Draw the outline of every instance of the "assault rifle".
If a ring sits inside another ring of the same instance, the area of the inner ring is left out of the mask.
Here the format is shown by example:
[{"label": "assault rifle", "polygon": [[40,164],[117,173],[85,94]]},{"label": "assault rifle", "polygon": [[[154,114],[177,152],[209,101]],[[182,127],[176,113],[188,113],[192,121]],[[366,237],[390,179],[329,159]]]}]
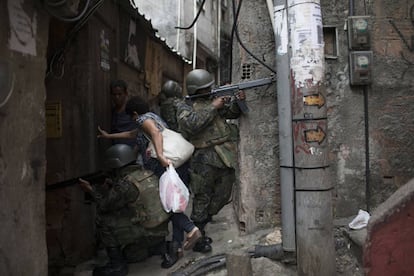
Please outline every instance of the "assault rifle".
[{"label": "assault rifle", "polygon": [[74,178],[59,182],[51,184],[46,185],[46,191],[49,191],[63,188],[74,185],[78,183],[79,183],[79,178],[81,178],[88,181],[92,184],[100,182],[102,182],[107,178],[109,177],[107,173],[102,172],[104,171],[99,171],[97,172],[88,174]]},{"label": "assault rifle", "polygon": [[[221,86],[216,88],[213,88],[210,92],[201,94],[190,95],[186,96],[186,100],[189,100],[202,97],[212,97],[231,96],[235,96],[239,90],[242,90],[262,86],[269,84],[277,80],[273,77],[267,77],[269,78],[264,78],[256,80],[249,81],[235,84]],[[243,113],[249,112],[248,106],[246,104],[244,100],[237,99],[236,96],[237,103]]]}]

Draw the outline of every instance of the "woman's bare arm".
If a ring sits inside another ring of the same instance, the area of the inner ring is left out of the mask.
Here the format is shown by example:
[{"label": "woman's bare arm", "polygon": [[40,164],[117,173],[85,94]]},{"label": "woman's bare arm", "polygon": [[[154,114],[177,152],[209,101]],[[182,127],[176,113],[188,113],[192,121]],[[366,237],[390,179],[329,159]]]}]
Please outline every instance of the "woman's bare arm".
[{"label": "woman's bare arm", "polygon": [[166,158],[163,153],[163,137],[161,132],[157,127],[155,123],[152,119],[148,119],[143,122],[142,127],[143,131],[150,137],[153,144],[154,145],[157,156],[157,158],[164,167],[166,167],[172,162]]},{"label": "woman's bare arm", "polygon": [[98,126],[98,131],[101,133],[97,135],[98,138],[115,139],[120,139],[124,138],[128,139],[132,139],[136,138],[138,131],[138,129],[116,133],[109,133],[101,128],[102,127]]}]

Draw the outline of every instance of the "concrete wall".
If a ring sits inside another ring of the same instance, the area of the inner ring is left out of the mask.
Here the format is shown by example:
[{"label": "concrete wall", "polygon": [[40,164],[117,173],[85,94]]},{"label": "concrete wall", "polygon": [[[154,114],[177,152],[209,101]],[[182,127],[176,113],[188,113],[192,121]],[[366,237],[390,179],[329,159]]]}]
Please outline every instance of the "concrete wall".
[{"label": "concrete wall", "polygon": [[[240,120],[239,165],[239,170],[238,174],[240,182],[234,189],[235,208],[242,233],[251,233],[258,229],[280,224],[280,202],[278,144],[278,130],[276,88],[275,82],[274,84],[245,91],[247,97],[246,101],[250,111],[247,115],[243,115]],[[275,59],[274,36],[268,10],[265,1],[244,1],[241,8],[238,23],[239,36],[243,44],[260,60],[272,68],[276,68]],[[270,76],[272,73],[246,52],[235,39],[233,45],[233,56],[232,83],[253,80]]]},{"label": "concrete wall", "polygon": [[[366,102],[364,102],[364,90],[360,87],[350,86],[349,82],[348,47],[347,32],[344,28],[346,19],[349,13],[349,1],[321,1],[324,24],[338,27],[339,54],[337,59],[326,60],[326,79],[328,103],[329,136],[332,178],[336,187],[336,217],[356,215],[359,209],[374,208],[388,197],[398,188],[414,176],[412,164],[414,160],[414,150],[412,137],[414,126],[414,113],[412,91],[413,86],[412,69],[413,52],[410,38],[414,33],[409,11],[414,3],[395,1],[378,1],[366,2],[366,8],[363,2],[355,1],[354,15],[372,15],[371,48],[374,52],[373,73],[373,84],[366,89]],[[368,133],[365,137],[366,120],[368,124]],[[396,29],[392,26],[391,21],[395,23]],[[365,140],[370,142],[367,148]]]},{"label": "concrete wall", "polygon": [[37,9],[32,1],[0,1],[0,3],[0,110],[0,219],[1,223],[0,232],[0,275],[27,275],[44,276],[48,274],[45,229],[45,196],[44,187],[46,163],[45,152],[46,143],[45,122],[45,110],[44,106],[46,94],[44,83],[46,68],[46,54],[48,31],[48,15]]}]

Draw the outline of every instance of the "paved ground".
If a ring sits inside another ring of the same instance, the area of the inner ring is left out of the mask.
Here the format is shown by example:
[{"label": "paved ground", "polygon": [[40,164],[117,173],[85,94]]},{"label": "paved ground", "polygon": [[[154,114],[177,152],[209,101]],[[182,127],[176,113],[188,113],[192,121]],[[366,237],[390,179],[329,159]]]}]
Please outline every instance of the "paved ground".
[{"label": "paved ground", "polygon": [[[184,252],[184,257],[179,260],[174,266],[168,269],[164,269],[160,267],[161,261],[161,256],[154,256],[142,262],[131,264],[129,266],[129,272],[128,276],[162,276],[167,275],[183,267],[187,267],[196,261],[201,259],[219,254],[243,251],[253,247],[257,244],[262,243],[265,238],[272,239],[272,243],[281,243],[279,229],[271,229],[258,231],[251,235],[240,236],[236,222],[233,208],[231,204],[227,204],[220,212],[217,216],[213,217],[213,221],[207,225],[206,230],[207,234],[213,239],[212,245],[213,251],[207,254],[198,253],[191,250]],[[92,264],[100,260],[92,260],[88,262],[80,265],[76,269],[75,276],[89,276],[94,265]],[[225,270],[218,271],[216,270],[206,275],[214,275],[218,276],[227,274]]]},{"label": "paved ground", "polygon": [[[219,254],[231,252],[237,250],[246,249],[259,243],[271,230],[257,232],[253,235],[240,236],[236,222],[234,212],[231,204],[227,204],[220,212],[217,216],[213,217],[213,221],[206,226],[206,231],[213,240],[212,246],[214,250],[210,253],[206,254],[195,252],[191,250],[184,252],[184,257],[177,262],[174,266],[169,269],[164,269],[160,268],[161,260],[159,256],[155,256],[142,263],[137,263],[130,266],[130,276],[143,276],[166,275],[177,270],[181,267],[187,266],[199,259]],[[220,273],[213,273],[209,275],[220,275]],[[221,274],[226,276],[226,273]]]},{"label": "paved ground", "polygon": [[[280,228],[262,230],[250,235],[240,235],[235,218],[234,211],[231,204],[227,204],[206,228],[206,231],[213,240],[213,251],[208,254],[203,254],[191,251],[184,251],[184,257],[177,262],[174,266],[168,269],[163,269],[160,267],[161,261],[161,256],[156,256],[152,257],[142,262],[129,265],[129,272],[128,276],[166,276],[184,267],[191,267],[196,261],[220,254],[239,252],[245,252],[245,250],[254,248],[255,245],[268,243],[272,244],[281,243]],[[340,221],[336,221],[335,226],[336,265],[338,276],[363,276],[363,270],[360,266],[354,252],[352,252],[351,243],[346,234],[347,225],[351,218]],[[287,276],[296,275],[296,267],[293,265],[285,266],[279,262],[273,261],[267,258],[251,259],[253,271],[252,275],[276,275]],[[59,275],[91,276],[94,263],[99,262],[104,263],[105,261],[102,257],[101,260],[97,259],[87,262],[78,266],[73,274],[68,271]],[[224,269],[212,271],[201,275],[214,276],[226,276],[228,272]]]}]

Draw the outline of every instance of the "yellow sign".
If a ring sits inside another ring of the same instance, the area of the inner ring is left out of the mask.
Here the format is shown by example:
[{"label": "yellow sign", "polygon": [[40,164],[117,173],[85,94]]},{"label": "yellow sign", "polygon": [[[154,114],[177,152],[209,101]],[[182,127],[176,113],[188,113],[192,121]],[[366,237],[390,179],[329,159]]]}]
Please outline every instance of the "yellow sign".
[{"label": "yellow sign", "polygon": [[58,138],[62,137],[62,118],[61,105],[60,101],[55,103],[46,103],[46,124],[47,138]]},{"label": "yellow sign", "polygon": [[319,93],[319,94],[310,95],[304,96],[304,105],[307,106],[318,106],[318,108],[320,108],[325,105],[325,99],[323,95]]}]

